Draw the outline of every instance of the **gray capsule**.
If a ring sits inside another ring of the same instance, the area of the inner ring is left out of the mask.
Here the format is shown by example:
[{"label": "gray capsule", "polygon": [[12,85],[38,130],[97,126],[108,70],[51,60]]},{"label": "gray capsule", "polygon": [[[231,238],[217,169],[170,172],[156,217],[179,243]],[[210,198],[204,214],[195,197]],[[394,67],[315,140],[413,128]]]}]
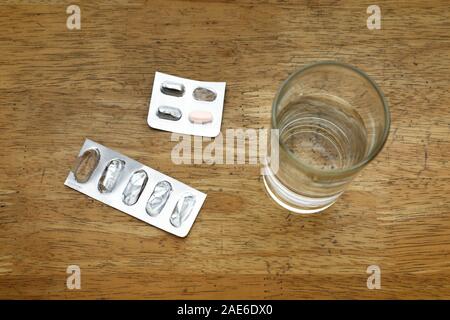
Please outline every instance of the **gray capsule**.
[{"label": "gray capsule", "polygon": [[125,165],[124,161],[116,159],[111,160],[104,170],[98,184],[98,190],[102,193],[107,193],[111,192],[114,188],[118,180]]},{"label": "gray capsule", "polygon": [[199,101],[204,101],[211,102],[215,100],[217,96],[215,92],[212,90],[207,88],[201,87],[197,87],[193,92],[193,98]]},{"label": "gray capsule", "polygon": [[186,194],[178,200],[177,204],[172,213],[170,219],[171,224],[175,227],[180,227],[187,219],[191,213],[196,201],[194,196],[191,194]]},{"label": "gray capsule", "polygon": [[174,82],[168,81],[164,81],[166,82],[162,83],[161,88],[160,87],[161,92],[167,95],[169,95],[179,97],[183,96],[185,91],[185,86],[182,84]]},{"label": "gray capsule", "polygon": [[177,121],[181,118],[182,114],[181,110],[177,108],[168,106],[161,106],[158,108],[157,115],[159,118],[168,120]]},{"label": "gray capsule", "polygon": [[130,178],[128,183],[124,190],[122,195],[122,199],[123,203],[129,206],[134,205],[138,200],[141,194],[144,189],[148,179],[147,173],[143,169],[138,171],[134,172]]},{"label": "gray capsule", "polygon": [[156,216],[160,214],[166,203],[172,191],[172,185],[167,181],[159,181],[156,185],[147,203],[146,208],[146,212],[151,216]]}]

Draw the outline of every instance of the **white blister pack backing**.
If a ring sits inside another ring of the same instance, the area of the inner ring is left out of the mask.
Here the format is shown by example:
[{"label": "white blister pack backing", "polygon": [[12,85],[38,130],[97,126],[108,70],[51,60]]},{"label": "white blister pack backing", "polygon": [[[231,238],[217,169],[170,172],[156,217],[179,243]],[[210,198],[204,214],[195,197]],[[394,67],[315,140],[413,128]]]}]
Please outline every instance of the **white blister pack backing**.
[{"label": "white blister pack backing", "polygon": [[65,181],[65,185],[147,223],[180,237],[185,237],[189,232],[206,198],[205,194],[172,178],[119,153],[87,139],[81,149],[75,164]]},{"label": "white blister pack backing", "polygon": [[223,111],[226,82],[206,82],[187,79],[166,74],[156,71],[154,80],[147,121],[149,126],[153,128],[177,133],[184,134],[208,137],[216,137],[220,133]]}]

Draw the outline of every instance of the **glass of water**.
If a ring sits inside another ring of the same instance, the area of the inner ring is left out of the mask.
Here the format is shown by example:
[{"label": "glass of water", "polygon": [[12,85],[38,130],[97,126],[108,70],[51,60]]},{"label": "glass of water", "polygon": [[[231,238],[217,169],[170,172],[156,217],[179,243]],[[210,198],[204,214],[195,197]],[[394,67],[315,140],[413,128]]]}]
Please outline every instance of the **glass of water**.
[{"label": "glass of water", "polygon": [[[380,89],[365,73],[352,66],[336,62],[320,62],[305,67],[292,74],[282,85],[273,102],[271,119],[272,141],[269,145],[265,171],[263,177],[267,192],[278,204],[295,213],[314,213],[326,209],[335,202],[358,172],[368,164],[381,150],[388,136],[390,121],[389,107]],[[276,134],[275,144],[273,137]]]}]

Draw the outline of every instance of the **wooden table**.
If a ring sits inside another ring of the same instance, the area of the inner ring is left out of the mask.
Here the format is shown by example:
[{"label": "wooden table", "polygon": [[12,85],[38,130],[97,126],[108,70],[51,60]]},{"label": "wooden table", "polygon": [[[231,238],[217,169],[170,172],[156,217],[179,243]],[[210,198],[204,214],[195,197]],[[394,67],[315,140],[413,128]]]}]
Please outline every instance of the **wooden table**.
[{"label": "wooden table", "polygon": [[[323,298],[450,298],[450,115],[450,21],[448,1],[378,1],[382,16],[382,30],[367,30],[367,4],[359,1],[192,1],[77,1],[81,9],[81,30],[66,29],[66,8],[71,2],[55,0],[39,5],[37,1],[8,1],[0,6],[0,224],[0,298],[143,298],[158,299],[181,298],[261,298],[274,299]],[[200,80],[228,82],[222,128],[268,128],[272,98],[281,82],[297,68],[318,60],[336,60],[350,63],[367,72],[381,86],[391,106],[392,124],[389,139],[383,151],[358,177],[336,204],[320,215],[295,216],[275,205],[265,193],[258,165],[173,165],[170,154],[176,142],[170,142],[170,133],[150,129],[145,121],[155,70]],[[209,194],[188,238],[179,239],[87,197],[62,185],[86,136]],[[66,266],[74,264],[81,267],[81,291],[66,288]],[[368,265],[381,267],[381,289],[369,290],[366,286]]]}]

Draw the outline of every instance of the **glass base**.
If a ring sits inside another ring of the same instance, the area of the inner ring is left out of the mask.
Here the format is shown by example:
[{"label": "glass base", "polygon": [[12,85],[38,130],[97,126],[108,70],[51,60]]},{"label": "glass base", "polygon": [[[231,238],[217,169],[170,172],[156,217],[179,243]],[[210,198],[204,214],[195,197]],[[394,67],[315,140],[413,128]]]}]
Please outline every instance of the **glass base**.
[{"label": "glass base", "polygon": [[332,205],[342,193],[329,197],[315,198],[306,197],[298,194],[288,189],[277,179],[275,175],[271,174],[270,169],[265,168],[266,173],[263,177],[264,184],[267,191],[271,198],[278,204],[284,208],[294,213],[303,214],[309,214],[321,212]]}]

